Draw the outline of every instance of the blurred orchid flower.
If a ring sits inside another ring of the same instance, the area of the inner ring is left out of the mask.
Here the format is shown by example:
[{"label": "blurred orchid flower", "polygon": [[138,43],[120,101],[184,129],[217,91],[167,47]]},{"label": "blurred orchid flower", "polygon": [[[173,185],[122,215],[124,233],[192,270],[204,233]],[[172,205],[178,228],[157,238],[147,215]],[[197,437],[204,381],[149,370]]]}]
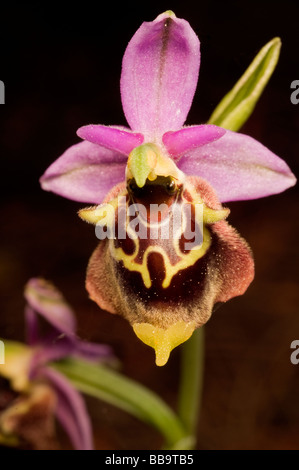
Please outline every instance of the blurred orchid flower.
[{"label": "blurred orchid flower", "polygon": [[[101,361],[112,354],[108,347],[83,341],[75,335],[76,321],[72,310],[66,302],[60,292],[50,283],[40,278],[33,278],[27,284],[25,290],[26,305],[25,314],[27,333],[27,345],[10,341],[5,341],[6,346],[5,363],[0,365],[0,375],[9,380],[11,389],[20,394],[0,415],[0,436],[10,439],[18,436],[29,439],[31,444],[40,448],[45,448],[48,439],[53,444],[54,424],[53,420],[54,414],[64,428],[68,435],[75,449],[88,450],[93,448],[92,430],[87,410],[81,396],[64,376],[51,367],[51,362],[68,357],[74,356],[84,358],[90,361]],[[40,335],[39,316],[46,320],[48,326],[46,334]]]},{"label": "blurred orchid flower", "polygon": [[[127,207],[138,203],[146,207],[146,215],[143,222],[146,227],[171,219],[175,206],[182,213],[191,206],[191,225],[202,234],[201,242],[192,250],[188,250],[186,244],[186,228],[183,223],[178,233],[174,233],[167,239],[132,239],[128,231],[125,240],[115,239],[102,241],[91,258],[87,274],[87,288],[92,299],[108,311],[121,314],[130,321],[138,337],[156,350],[156,364],[165,364],[172,349],[190,337],[193,331],[208,320],[215,302],[223,302],[244,292],[254,277],[253,260],[247,244],[225,221],[229,211],[221,206],[222,202],[263,197],[280,192],[295,184],[295,178],[286,163],[253,138],[211,124],[190,126],[183,126],[190,108],[197,84],[200,61],[199,40],[187,21],[178,18],[168,10],[151,22],[144,22],[129,42],[123,58],[121,78],[121,96],[123,108],[130,129],[118,126],[89,125],[80,128],[77,133],[84,141],[71,147],[47,169],[40,182],[43,188],[77,201],[104,204],[80,211],[79,215],[88,222],[110,226],[112,220],[103,216],[108,204],[114,208],[119,207],[119,197],[125,197]],[[149,207],[155,203],[167,205],[163,214],[149,213]],[[198,204],[202,209],[200,222],[195,209]],[[120,220],[115,215],[113,222],[119,226]]]}]

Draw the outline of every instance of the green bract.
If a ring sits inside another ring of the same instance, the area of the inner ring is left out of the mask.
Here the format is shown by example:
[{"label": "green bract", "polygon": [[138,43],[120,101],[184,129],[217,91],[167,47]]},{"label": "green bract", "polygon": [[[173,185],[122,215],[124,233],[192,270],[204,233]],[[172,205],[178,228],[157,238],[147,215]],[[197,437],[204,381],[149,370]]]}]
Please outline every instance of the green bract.
[{"label": "green bract", "polygon": [[276,66],[279,56],[281,45],[280,38],[277,37],[268,42],[260,51],[242,76],[236,84],[227,95],[223,98],[210,117],[209,123],[217,125],[233,131],[237,131],[244,124],[251,114],[258,100],[270,78]]}]

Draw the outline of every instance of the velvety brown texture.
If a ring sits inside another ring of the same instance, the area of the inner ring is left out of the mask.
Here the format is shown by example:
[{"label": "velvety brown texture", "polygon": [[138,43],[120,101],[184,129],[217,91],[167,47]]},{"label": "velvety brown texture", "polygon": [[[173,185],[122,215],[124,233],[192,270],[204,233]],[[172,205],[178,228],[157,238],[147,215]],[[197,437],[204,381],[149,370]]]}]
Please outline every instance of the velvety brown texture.
[{"label": "velvety brown texture", "polygon": [[[154,252],[150,254],[147,260],[147,265],[152,283],[150,287],[146,287],[140,273],[125,267],[122,261],[116,261],[111,254],[110,243],[115,244],[115,240],[102,240],[90,259],[87,273],[86,286],[91,298],[102,308],[125,317],[131,324],[144,322],[165,328],[181,320],[187,322],[194,321],[198,327],[204,324],[209,319],[215,302],[224,302],[235,296],[243,294],[253,278],[254,274],[253,261],[247,244],[225,220],[208,226],[211,238],[211,244],[204,255],[189,267],[179,270],[173,277],[168,287],[162,287],[165,273],[164,261],[161,253]],[[203,180],[193,177],[186,180],[185,186],[192,193],[194,189],[207,206],[219,210],[221,206],[212,188]],[[139,251],[134,259],[142,258],[145,250],[148,246],[154,246],[159,242],[167,254],[172,252],[174,242],[171,238],[159,241],[149,239],[139,240]],[[107,196],[107,201],[116,197],[118,191],[122,191],[125,187],[119,186]],[[178,261],[174,255],[171,262],[175,265]]]}]

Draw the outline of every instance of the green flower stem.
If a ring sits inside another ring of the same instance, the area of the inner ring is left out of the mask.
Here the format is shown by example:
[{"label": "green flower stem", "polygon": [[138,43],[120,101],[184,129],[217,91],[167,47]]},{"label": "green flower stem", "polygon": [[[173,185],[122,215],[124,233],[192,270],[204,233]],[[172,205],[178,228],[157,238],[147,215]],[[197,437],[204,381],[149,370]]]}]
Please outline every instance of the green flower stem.
[{"label": "green flower stem", "polygon": [[77,389],[82,392],[102,400],[115,406],[133,415],[143,421],[155,427],[164,437],[166,441],[164,448],[171,449],[189,449],[190,445],[189,440],[183,425],[170,407],[160,398],[153,392],[143,386],[113,370],[107,368],[102,365],[96,365],[77,359],[68,359],[52,365],[55,369],[64,374]]},{"label": "green flower stem", "polygon": [[193,444],[195,447],[196,441],[196,433],[201,401],[203,383],[204,367],[204,328],[202,327],[195,331],[189,340],[182,345],[182,366],[179,393],[178,415],[185,428],[187,435],[193,436]]}]

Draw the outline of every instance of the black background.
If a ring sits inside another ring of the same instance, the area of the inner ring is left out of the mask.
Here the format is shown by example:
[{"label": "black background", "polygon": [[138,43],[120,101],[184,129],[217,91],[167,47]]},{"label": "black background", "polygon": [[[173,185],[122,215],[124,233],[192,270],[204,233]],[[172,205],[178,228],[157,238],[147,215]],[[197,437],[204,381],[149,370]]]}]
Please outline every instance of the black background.
[{"label": "black background", "polygon": [[[186,2],[82,2],[78,4],[65,2],[13,2],[1,5],[0,50],[0,78],[5,83],[6,103],[0,107],[0,140],[1,158],[0,337],[22,340],[24,336],[23,286],[31,276],[42,276],[52,280],[63,292],[78,314],[78,333],[85,339],[112,344],[122,363],[123,372],[158,392],[171,405],[175,406],[179,369],[179,348],[173,352],[167,366],[156,368],[153,351],[141,343],[124,320],[101,311],[88,299],[84,287],[85,269],[90,255],[97,243],[93,229],[78,219],[76,212],[82,205],[41,190],[37,180],[48,166],[69,146],[77,142],[76,129],[85,123],[126,124],[120,103],[119,82],[122,55],[128,42],[142,21],[150,21],[168,8],[189,21],[201,41],[201,68],[197,91],[187,120],[188,124],[204,123],[225,93],[231,88],[263,45],[275,36],[282,37],[282,50],[278,66],[254,112],[241,131],[254,137],[287,161],[295,174],[299,174],[298,142],[299,107],[290,103],[291,81],[299,79],[298,2],[216,1]],[[298,188],[294,187],[283,194],[256,201],[231,203],[230,223],[236,227],[253,248],[256,264],[256,278],[245,295],[229,302],[218,310],[206,326],[206,362],[203,404],[198,432],[198,449],[296,449],[299,445],[299,367],[290,363],[290,343],[299,336],[298,253]],[[145,425],[107,405],[88,399],[88,405],[93,419],[97,449],[156,449],[161,443],[160,436]]]}]

